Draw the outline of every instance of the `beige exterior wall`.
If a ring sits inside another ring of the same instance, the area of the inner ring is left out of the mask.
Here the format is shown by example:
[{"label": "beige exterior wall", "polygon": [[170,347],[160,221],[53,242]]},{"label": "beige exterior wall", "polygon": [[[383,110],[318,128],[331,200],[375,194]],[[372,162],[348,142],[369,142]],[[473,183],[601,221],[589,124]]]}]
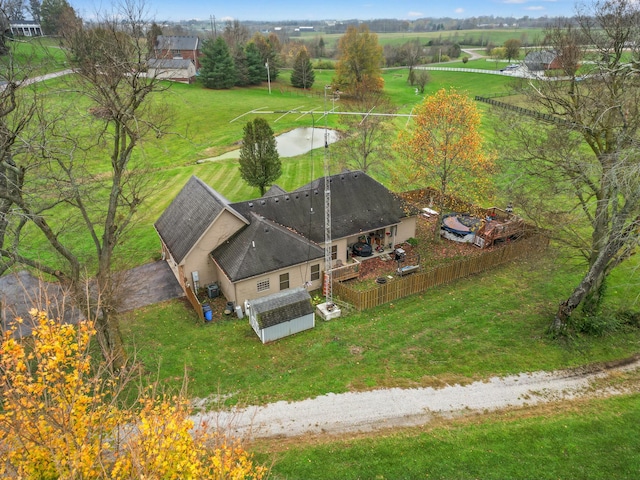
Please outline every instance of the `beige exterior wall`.
[{"label": "beige exterior wall", "polygon": [[397,228],[396,237],[396,243],[401,243],[405,241],[410,238],[415,237],[416,233],[416,225],[417,221],[415,216],[403,218]]},{"label": "beige exterior wall", "polygon": [[[309,291],[320,289],[322,285],[322,277],[324,261],[323,259],[312,260],[312,261],[276,271],[263,275],[254,277],[238,282],[234,285],[225,277],[218,282],[226,299],[234,302],[238,305],[242,305],[244,301],[258,298],[279,292],[280,290],[280,274],[289,273],[289,288],[304,286],[305,282],[310,281],[311,275],[311,266],[315,265],[319,265],[320,269],[320,278],[313,281],[307,289]],[[268,281],[270,289],[259,292],[257,288],[258,283]]]},{"label": "beige exterior wall", "polygon": [[221,214],[197,242],[195,246],[187,255],[182,263],[187,282],[192,283],[192,272],[197,271],[199,278],[199,285],[202,287],[213,282],[218,281],[218,273],[213,261],[210,257],[209,253],[214,249],[225,241],[244,225],[246,224],[236,216],[225,210]]},{"label": "beige exterior wall", "polygon": [[183,83],[190,83],[194,79],[196,74],[196,70],[195,65],[191,64],[188,69],[177,69],[155,68],[148,68],[148,76],[159,79],[164,80],[171,80]]}]

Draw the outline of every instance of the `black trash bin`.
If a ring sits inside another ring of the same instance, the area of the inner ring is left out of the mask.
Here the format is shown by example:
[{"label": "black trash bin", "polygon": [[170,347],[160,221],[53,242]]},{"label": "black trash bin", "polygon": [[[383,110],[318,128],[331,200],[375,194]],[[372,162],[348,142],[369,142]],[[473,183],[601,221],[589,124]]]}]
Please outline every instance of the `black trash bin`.
[{"label": "black trash bin", "polygon": [[214,283],[207,286],[207,291],[209,299],[210,298],[216,298],[219,296],[220,290],[219,292],[219,287],[218,285]]}]

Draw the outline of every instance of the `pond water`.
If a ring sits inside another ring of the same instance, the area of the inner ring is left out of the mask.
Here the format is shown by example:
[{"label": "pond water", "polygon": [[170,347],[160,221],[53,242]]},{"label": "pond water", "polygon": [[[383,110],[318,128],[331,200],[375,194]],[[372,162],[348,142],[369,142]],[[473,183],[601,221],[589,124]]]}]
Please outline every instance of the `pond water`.
[{"label": "pond water", "polygon": [[[306,153],[313,149],[319,148],[324,146],[325,128],[300,127],[275,137],[278,153],[282,158],[292,157]],[[216,157],[206,159],[210,161],[239,158],[241,150],[237,149]],[[339,138],[338,131],[327,129],[327,140],[329,144],[335,143]]]}]

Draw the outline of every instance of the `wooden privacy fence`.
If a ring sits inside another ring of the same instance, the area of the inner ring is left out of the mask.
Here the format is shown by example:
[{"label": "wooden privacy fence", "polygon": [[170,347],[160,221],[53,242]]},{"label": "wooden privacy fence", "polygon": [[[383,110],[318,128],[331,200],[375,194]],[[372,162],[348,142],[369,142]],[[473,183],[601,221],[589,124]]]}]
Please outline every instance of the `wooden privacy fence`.
[{"label": "wooden privacy fence", "polygon": [[548,245],[548,238],[540,233],[530,237],[511,242],[499,249],[483,253],[482,255],[461,260],[454,263],[409,275],[405,277],[397,277],[384,284],[376,286],[364,291],[357,290],[341,282],[333,281],[333,294],[342,300],[352,305],[359,311],[371,308],[415,294],[423,292],[431,288],[441,285],[482,272],[506,263],[515,259],[528,256],[534,253],[543,251]]},{"label": "wooden privacy fence", "polygon": [[203,309],[202,305],[193,291],[191,287],[187,287],[185,290],[186,296],[189,301],[202,322],[206,321],[205,320]]}]

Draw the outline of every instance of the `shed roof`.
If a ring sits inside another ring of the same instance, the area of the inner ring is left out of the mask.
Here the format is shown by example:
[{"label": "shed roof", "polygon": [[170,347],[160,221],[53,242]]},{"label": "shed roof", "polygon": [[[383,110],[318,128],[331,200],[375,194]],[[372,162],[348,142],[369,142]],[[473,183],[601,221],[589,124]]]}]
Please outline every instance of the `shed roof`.
[{"label": "shed roof", "polygon": [[[400,199],[381,184],[361,171],[352,171],[330,176],[331,199],[332,237],[336,239],[368,232],[399,223],[406,215]],[[318,244],[324,243],[324,176],[290,193],[266,196],[256,200],[235,203],[230,206],[246,217],[252,212],[291,228]]]},{"label": "shed roof", "polygon": [[249,213],[250,224],[238,232],[210,253],[212,257],[232,282],[241,280],[324,257],[324,250],[315,243],[305,238],[292,230],[267,219],[255,213]]},{"label": "shed roof", "polygon": [[251,308],[256,318],[257,323],[262,329],[292,320],[313,313],[313,308],[310,295],[302,286],[297,288],[289,289],[267,296],[250,301]]},{"label": "shed roof", "polygon": [[199,47],[199,37],[195,36],[172,36],[158,35],[156,42],[156,49],[163,50],[197,50]]},{"label": "shed roof", "polygon": [[197,177],[192,176],[154,225],[158,233],[169,250],[177,263],[181,262],[212,223],[228,205],[228,201],[220,194],[207,185]]}]

